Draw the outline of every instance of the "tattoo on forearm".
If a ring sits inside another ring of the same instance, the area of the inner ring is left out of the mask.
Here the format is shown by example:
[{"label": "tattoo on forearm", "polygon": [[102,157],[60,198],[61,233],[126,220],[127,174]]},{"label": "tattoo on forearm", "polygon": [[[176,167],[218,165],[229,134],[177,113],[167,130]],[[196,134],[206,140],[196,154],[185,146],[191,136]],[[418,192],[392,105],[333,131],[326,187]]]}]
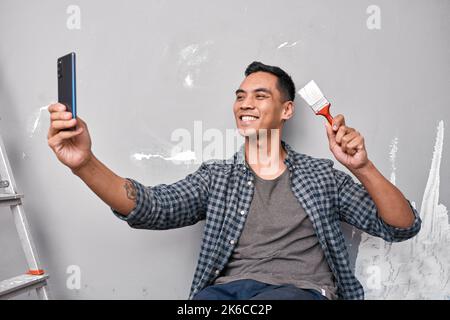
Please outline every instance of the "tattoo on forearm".
[{"label": "tattoo on forearm", "polygon": [[126,191],[127,197],[131,200],[136,200],[136,190],[134,186],[131,181],[127,180],[125,181],[124,187]]}]

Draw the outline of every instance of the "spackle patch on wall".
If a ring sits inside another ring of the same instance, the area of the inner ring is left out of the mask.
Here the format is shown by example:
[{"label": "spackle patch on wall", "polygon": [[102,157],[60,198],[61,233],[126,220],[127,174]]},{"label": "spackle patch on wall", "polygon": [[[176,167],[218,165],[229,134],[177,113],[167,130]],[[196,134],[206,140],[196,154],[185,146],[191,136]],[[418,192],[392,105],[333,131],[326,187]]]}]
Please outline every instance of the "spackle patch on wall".
[{"label": "spackle patch on wall", "polygon": [[284,42],[277,47],[277,49],[280,49],[285,47],[288,48],[293,47],[297,45],[298,41],[296,41],[290,44],[288,43],[290,42]]},{"label": "spackle patch on wall", "polygon": [[188,74],[185,78],[183,84],[185,87],[192,88],[193,86],[193,78],[191,74]]},{"label": "spackle patch on wall", "polygon": [[395,137],[392,141],[390,146],[390,150],[389,154],[390,156],[391,170],[390,182],[395,185],[396,183],[396,163],[395,165],[396,160],[396,156],[398,149],[398,137]]},{"label": "spackle patch on wall", "polygon": [[444,122],[440,121],[438,125],[432,160],[427,183],[424,191],[420,214],[422,221],[422,228],[417,236],[407,241],[391,244],[367,234],[362,234],[356,264],[356,274],[363,284],[367,299],[448,299],[450,295],[450,226],[448,222],[448,210],[443,204],[439,203],[440,166],[442,157],[444,134]]},{"label": "spackle patch on wall", "polygon": [[32,123],[31,128],[29,131],[30,133],[29,137],[31,138],[32,137],[39,126],[42,113],[42,111],[47,110],[49,106],[49,105],[41,107],[37,111],[33,113]]},{"label": "spackle patch on wall", "polygon": [[133,153],[132,157],[135,161],[136,160],[140,161],[145,159],[158,158],[169,161],[178,162],[191,162],[196,160],[196,156],[194,152],[189,150],[177,153],[169,157],[164,157],[163,155],[157,154]]},{"label": "spackle patch on wall", "polygon": [[209,48],[213,43],[213,41],[207,41],[202,44],[191,44],[183,48],[179,53],[179,62],[178,60],[179,70],[180,74],[183,80],[182,82],[184,87],[189,88],[193,88],[198,80],[201,72],[201,66],[208,60],[209,54]]}]

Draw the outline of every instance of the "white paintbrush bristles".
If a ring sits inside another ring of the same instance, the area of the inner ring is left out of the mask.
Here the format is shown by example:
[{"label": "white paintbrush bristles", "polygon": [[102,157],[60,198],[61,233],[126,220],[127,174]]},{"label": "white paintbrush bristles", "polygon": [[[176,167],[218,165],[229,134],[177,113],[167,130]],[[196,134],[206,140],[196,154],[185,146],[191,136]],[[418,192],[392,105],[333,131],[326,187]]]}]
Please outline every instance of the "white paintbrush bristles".
[{"label": "white paintbrush bristles", "polygon": [[328,104],[328,101],[324,96],[320,89],[317,85],[314,80],[312,80],[308,83],[301,89],[298,92],[301,96],[312,109],[316,113],[321,110],[324,106]]}]

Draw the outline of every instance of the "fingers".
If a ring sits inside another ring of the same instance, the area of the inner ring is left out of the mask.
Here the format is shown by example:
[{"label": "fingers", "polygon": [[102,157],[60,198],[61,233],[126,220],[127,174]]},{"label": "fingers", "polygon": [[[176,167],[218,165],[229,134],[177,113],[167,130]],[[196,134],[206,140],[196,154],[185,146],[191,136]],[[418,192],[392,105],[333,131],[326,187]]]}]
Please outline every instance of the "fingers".
[{"label": "fingers", "polygon": [[348,154],[353,155],[359,150],[364,149],[364,137],[357,131],[353,128],[349,127],[345,125],[345,119],[343,115],[339,114],[333,118],[332,125],[326,124],[327,130],[327,134],[330,141],[330,147],[333,141],[338,144],[344,152]]},{"label": "fingers", "polygon": [[339,144],[343,143],[342,142],[343,137],[348,134],[355,131],[355,129],[348,127],[344,125],[341,125],[338,129],[338,130],[336,134],[336,142]]},{"label": "fingers", "polygon": [[64,121],[60,120],[56,120],[52,121],[51,126],[51,127],[54,131],[58,131],[64,129],[72,128],[72,127],[76,126],[77,122],[77,119],[69,119],[71,120]]},{"label": "fingers", "polygon": [[341,140],[340,146],[343,151],[351,155],[355,154],[358,150],[362,149],[364,145],[364,139],[361,134],[357,131],[353,129],[351,132],[343,136]]},{"label": "fingers", "polygon": [[364,137],[361,135],[358,136],[348,143],[346,147],[349,149],[351,149],[360,150],[364,148]]},{"label": "fingers", "polygon": [[341,114],[339,114],[334,117],[332,122],[333,130],[336,131],[342,126],[345,125],[345,119],[343,115]]},{"label": "fingers", "polygon": [[48,109],[49,113],[60,111],[64,111],[66,110],[66,106],[63,104],[59,103],[56,103],[49,105]]},{"label": "fingers", "polygon": [[75,127],[78,119],[72,119],[72,117],[71,113],[66,114],[66,113],[62,114],[59,112],[54,112],[51,114],[51,118],[50,125],[47,138],[50,138],[59,132],[60,130]]},{"label": "fingers", "polygon": [[65,110],[67,109],[65,105],[60,103],[57,103],[49,105],[48,110],[50,114],[50,119],[52,120],[56,120],[71,119],[72,117],[72,113]]},{"label": "fingers", "polygon": [[68,120],[72,119],[72,114],[71,112],[61,111],[55,111],[50,114],[50,119],[53,120]]},{"label": "fingers", "polygon": [[[343,148],[347,147],[347,144],[359,135],[359,131],[358,133],[355,129],[349,128],[348,129],[347,133],[342,136],[339,141],[337,141]],[[340,133],[339,131],[338,134]]]},{"label": "fingers", "polygon": [[66,111],[66,106],[60,103],[51,104],[48,108],[50,115],[50,120],[51,120],[47,138],[49,139],[58,133],[60,130],[74,127],[77,123],[77,119],[72,119],[72,113]]},{"label": "fingers", "polygon": [[57,146],[59,145],[65,140],[69,139],[78,135],[82,133],[84,129],[80,126],[77,130],[73,131],[60,131],[56,134],[55,135],[48,139],[48,145],[53,149]]}]

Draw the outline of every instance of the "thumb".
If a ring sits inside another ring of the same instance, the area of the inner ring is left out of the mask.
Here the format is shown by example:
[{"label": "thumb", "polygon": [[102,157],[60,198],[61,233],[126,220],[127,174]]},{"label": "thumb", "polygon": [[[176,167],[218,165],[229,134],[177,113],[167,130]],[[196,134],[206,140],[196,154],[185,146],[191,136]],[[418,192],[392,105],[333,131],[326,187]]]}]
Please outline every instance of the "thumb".
[{"label": "thumb", "polygon": [[330,146],[331,149],[336,143],[336,139],[335,141],[336,134],[333,130],[331,126],[328,122],[325,122],[326,131]]},{"label": "thumb", "polygon": [[87,126],[84,120],[81,120],[83,119],[77,116],[77,118],[76,118],[78,122],[84,126]]},{"label": "thumb", "polygon": [[87,126],[86,122],[79,117],[77,115],[77,128],[82,128],[86,130],[88,129]]},{"label": "thumb", "polygon": [[325,122],[326,131],[328,138],[330,141],[334,139],[335,139],[336,134],[332,129],[331,125],[327,122]]}]

